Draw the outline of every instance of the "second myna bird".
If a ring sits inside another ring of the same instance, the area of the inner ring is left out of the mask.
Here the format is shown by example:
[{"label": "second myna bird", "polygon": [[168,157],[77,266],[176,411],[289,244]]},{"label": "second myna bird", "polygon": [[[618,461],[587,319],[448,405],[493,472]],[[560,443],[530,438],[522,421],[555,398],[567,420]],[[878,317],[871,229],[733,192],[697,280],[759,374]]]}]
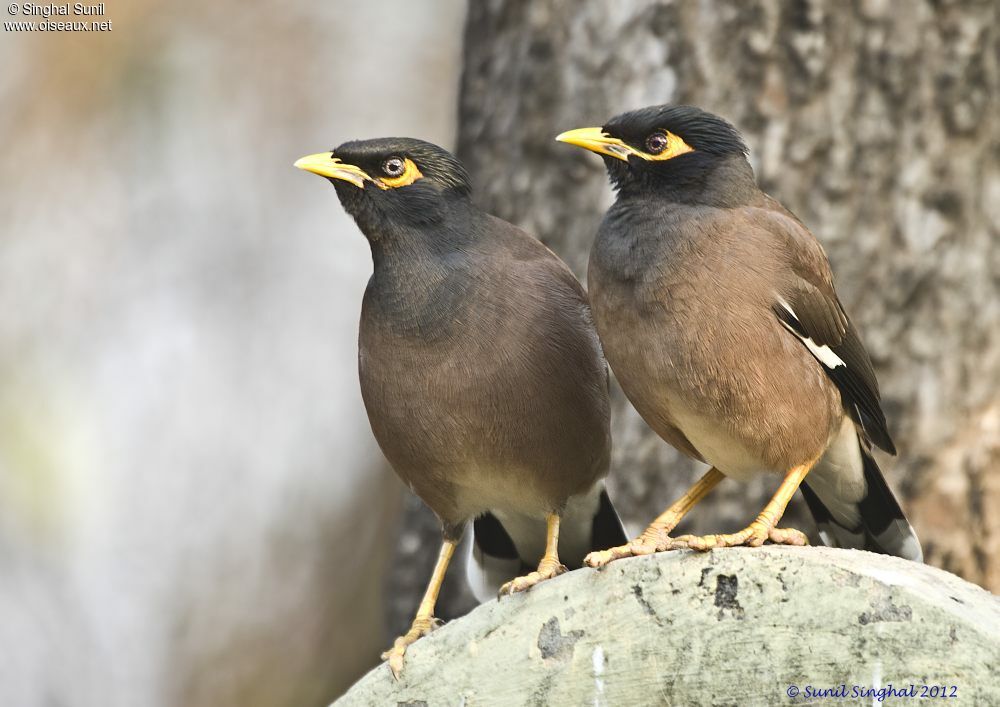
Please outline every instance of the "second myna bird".
[{"label": "second myna bird", "polygon": [[[476,519],[468,571],[472,588],[481,600],[507,579],[502,591],[515,593],[565,570],[562,561],[579,567],[586,552],[625,542],[626,536],[603,488],[610,455],[608,374],[583,288],[561,260],[534,238],[513,225],[483,212],[471,202],[469,178],[461,164],[445,150],[417,139],[389,138],[345,143],[332,151],[301,158],[296,166],[328,178],[370,244],[375,269],[364,294],[360,323],[359,362],[362,393],[375,437],[396,472],[442,521],[443,543],[434,572],[411,628],[386,654],[394,674],[400,672],[406,647],[433,628],[435,602],[446,568],[468,520]],[[513,579],[526,564],[536,571]]]},{"label": "second myna bird", "polygon": [[[695,107],[655,106],[618,115],[602,127],[571,130],[556,139],[601,154],[618,197],[604,217],[591,253],[588,282],[595,320],[608,361],[634,407],[658,434],[683,453],[713,465],[703,478],[631,543],[591,555],[586,562],[596,567],[620,557],[682,547],[701,549],[771,542],[805,544],[801,531],[777,527],[791,497],[800,486],[825,544],[876,551],[920,561],[920,545],[872,456],[872,444],[894,454],[871,361],[834,288],[830,266],[822,247],[801,221],[758,188],[742,137],[727,121]],[[752,523],[739,532],[674,538],[668,535],[687,512],[725,476],[745,481],[762,474],[783,478],[775,495]]]}]

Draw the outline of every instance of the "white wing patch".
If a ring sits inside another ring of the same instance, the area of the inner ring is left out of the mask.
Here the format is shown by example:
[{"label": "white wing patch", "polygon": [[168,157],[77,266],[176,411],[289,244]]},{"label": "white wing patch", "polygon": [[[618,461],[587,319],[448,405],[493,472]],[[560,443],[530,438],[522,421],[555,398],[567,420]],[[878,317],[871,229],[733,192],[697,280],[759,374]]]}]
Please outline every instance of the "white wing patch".
[{"label": "white wing patch", "polygon": [[[783,325],[806,345],[810,352],[825,366],[831,370],[840,366],[847,367],[841,358],[834,353],[827,345],[818,345],[811,338],[802,336],[798,331],[786,322],[781,320]],[[798,323],[799,319],[787,301],[778,296],[778,302]]]}]

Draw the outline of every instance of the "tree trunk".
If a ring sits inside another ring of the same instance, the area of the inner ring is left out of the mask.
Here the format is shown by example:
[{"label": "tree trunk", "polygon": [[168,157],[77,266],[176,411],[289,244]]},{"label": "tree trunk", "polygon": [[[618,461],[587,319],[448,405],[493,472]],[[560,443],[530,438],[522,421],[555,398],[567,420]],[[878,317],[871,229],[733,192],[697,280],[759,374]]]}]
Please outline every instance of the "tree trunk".
[{"label": "tree trunk", "polygon": [[[727,117],[745,134],[761,186],[799,215],[828,249],[844,304],[860,328],[877,369],[890,428],[901,451],[897,458],[878,458],[924,543],[927,561],[994,590],[1000,589],[1000,328],[1000,101],[998,7],[993,0],[963,2],[863,0],[856,2],[607,2],[472,0],[467,21],[458,154],[472,172],[478,201],[488,210],[527,229],[553,248],[583,279],[592,239],[612,195],[600,159],[552,141],[564,129],[601,124],[620,111],[651,104],[690,102]],[[611,492],[631,529],[641,528],[696,477],[701,468],[659,441],[618,392],[616,398]],[[767,480],[748,486],[729,481],[694,512],[690,527],[700,533],[742,527],[763,505],[776,484]],[[800,522],[805,515],[802,503],[789,520]]]}]

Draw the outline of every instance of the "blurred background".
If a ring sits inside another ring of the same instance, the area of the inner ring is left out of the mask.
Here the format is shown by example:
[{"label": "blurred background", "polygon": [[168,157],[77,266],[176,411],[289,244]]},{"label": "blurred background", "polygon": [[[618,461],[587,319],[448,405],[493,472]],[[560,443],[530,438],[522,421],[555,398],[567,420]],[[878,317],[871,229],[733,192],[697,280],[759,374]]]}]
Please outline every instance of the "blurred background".
[{"label": "blurred background", "polygon": [[[6,140],[0,183],[0,706],[324,705],[373,664],[416,606],[438,544],[436,523],[389,471],[371,437],[356,381],[356,334],[361,295],[371,267],[368,248],[325,183],[291,168],[292,160],[352,138],[411,134],[455,149],[471,170],[480,204],[538,235],[584,276],[591,237],[611,197],[600,161],[551,140],[562,129],[602,123],[614,113],[651,103],[690,102],[724,115],[745,132],[761,183],[809,224],[830,252],[841,295],[874,358],[899,458],[879,457],[925,545],[928,561],[998,592],[1000,579],[1000,11],[993,0],[942,0],[589,2],[492,0],[311,4],[106,1],[111,33],[4,31],[0,46],[0,128]],[[617,391],[611,491],[632,531],[640,529],[701,471],[651,434]],[[729,482],[693,514],[687,528],[701,532],[740,528],[774,488],[764,481],[749,487]],[[471,606],[455,576],[439,613],[454,617]],[[804,529],[810,524],[797,504],[791,511]]]},{"label": "blurred background", "polygon": [[372,439],[358,388],[356,337],[361,296],[371,268],[369,249],[326,183],[291,167],[294,159],[361,136],[415,134],[450,146],[454,139],[464,4],[460,2],[215,3],[112,1],[105,4],[111,33],[3,33],[0,90],[5,151],[0,181],[0,706],[325,705],[384,650],[382,576],[392,547],[402,489]]}]

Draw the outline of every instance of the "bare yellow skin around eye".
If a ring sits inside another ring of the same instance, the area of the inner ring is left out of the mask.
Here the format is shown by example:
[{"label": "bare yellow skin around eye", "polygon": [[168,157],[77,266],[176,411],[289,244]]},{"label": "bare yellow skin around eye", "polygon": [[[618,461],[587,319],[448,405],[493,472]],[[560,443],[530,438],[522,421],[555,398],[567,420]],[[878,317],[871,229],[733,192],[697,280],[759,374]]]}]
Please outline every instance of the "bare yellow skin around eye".
[{"label": "bare yellow skin around eye", "polygon": [[679,136],[668,131],[664,131],[667,141],[667,146],[663,151],[657,154],[653,154],[637,151],[637,154],[648,161],[665,161],[694,150]]},{"label": "bare yellow skin around eye", "polygon": [[378,186],[384,190],[402,187],[410,185],[423,176],[416,164],[410,158],[405,158],[404,164],[405,166],[403,173],[396,177],[379,176],[375,181]]},{"label": "bare yellow skin around eye", "polygon": [[668,139],[665,149],[656,155],[626,143],[619,138],[608,135],[601,127],[593,127],[567,131],[557,136],[556,140],[581,147],[599,154],[606,155],[627,162],[632,155],[647,161],[664,161],[694,151],[680,136],[665,130],[661,133]]}]

